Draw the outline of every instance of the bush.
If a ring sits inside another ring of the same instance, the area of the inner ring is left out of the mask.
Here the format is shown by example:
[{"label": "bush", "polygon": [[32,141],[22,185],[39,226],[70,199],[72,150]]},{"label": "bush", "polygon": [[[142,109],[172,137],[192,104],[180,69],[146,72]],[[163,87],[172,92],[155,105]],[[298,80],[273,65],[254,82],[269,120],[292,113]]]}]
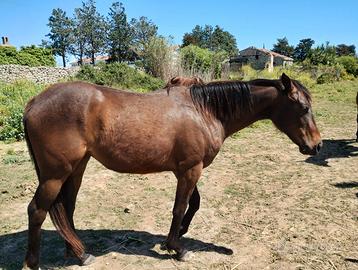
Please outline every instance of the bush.
[{"label": "bush", "polygon": [[190,45],[185,47],[180,50],[181,61],[181,65],[184,70],[191,71],[188,73],[194,75],[197,73],[211,73],[211,79],[216,79],[220,78],[221,74],[222,66],[223,61],[228,57],[228,53],[223,51],[213,52],[208,49],[204,49],[194,45]]},{"label": "bush", "polygon": [[81,70],[77,73],[76,78],[82,80],[102,85],[114,86],[119,88],[130,89],[135,90],[139,92],[145,92],[162,88],[164,86],[164,82],[160,79],[154,78],[146,74],[131,67],[124,63],[116,63],[106,64],[102,63],[97,66],[90,66],[88,65],[82,66]]},{"label": "bush", "polygon": [[18,64],[17,55],[18,53],[15,47],[4,46],[0,46],[0,64],[4,65],[11,64]]},{"label": "bush", "polygon": [[43,88],[43,86],[34,84],[34,83],[24,81],[20,81],[10,84],[0,83],[0,140],[21,140],[24,136],[22,122],[23,111],[26,104],[31,98],[40,92]]},{"label": "bush", "polygon": [[314,78],[311,77],[310,73],[297,66],[292,66],[284,68],[282,67],[275,67],[271,73],[267,69],[259,70],[253,69],[250,65],[246,65],[241,68],[241,71],[233,76],[233,74],[231,75],[231,79],[237,79],[247,81],[259,78],[268,79],[279,79],[282,73],[286,73],[290,78],[300,81],[303,85],[309,88],[313,87],[316,83]]},{"label": "bush", "polygon": [[171,48],[169,41],[162,37],[152,37],[146,45],[141,58],[143,59],[142,63],[144,68],[147,73],[157,78],[161,78],[163,80],[168,81],[173,75],[173,70],[174,68],[172,58],[173,54],[173,50]]},{"label": "bush", "polygon": [[4,46],[0,46],[0,64],[14,64],[30,66],[55,66],[56,62],[51,50],[47,48],[40,48],[33,45],[26,47],[22,47],[18,52],[15,47]]},{"label": "bush", "polygon": [[320,75],[317,79],[317,84],[322,84],[331,83],[335,81],[337,81],[337,79],[335,75],[330,73],[324,73]]},{"label": "bush", "polygon": [[342,65],[349,75],[350,74],[356,76],[358,76],[358,58],[357,58],[353,56],[342,56],[337,58],[337,62]]}]

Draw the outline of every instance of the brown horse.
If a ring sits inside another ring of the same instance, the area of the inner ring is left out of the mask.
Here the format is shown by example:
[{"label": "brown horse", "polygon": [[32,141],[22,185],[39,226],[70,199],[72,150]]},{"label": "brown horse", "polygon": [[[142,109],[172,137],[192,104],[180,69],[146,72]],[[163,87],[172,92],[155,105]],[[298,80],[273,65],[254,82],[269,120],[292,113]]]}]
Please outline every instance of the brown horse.
[{"label": "brown horse", "polygon": [[28,207],[29,224],[28,239],[28,249],[24,264],[32,269],[39,266],[40,233],[42,224],[48,211],[57,230],[65,240],[67,253],[75,255],[84,265],[89,263],[95,258],[86,253],[82,243],[76,234],[73,219],[76,198],[88,160],[92,156],[108,168],[119,172],[132,173],[148,173],[166,171],[172,171],[177,179],[177,188],[170,231],[166,243],[167,248],[176,251],[178,259],[182,259],[187,252],[178,239],[186,232],[195,213],[199,208],[200,198],[196,184],[204,168],[210,165],[226,138],[235,132],[261,119],[271,119],[277,128],[289,136],[303,154],[316,155],[322,145],[320,135],[312,115],[310,94],[300,83],[283,74],[280,80],[267,80],[216,82],[188,87],[182,86],[168,93],[165,89],[146,94],[131,93],[82,82],[61,83],[52,86],[31,100],[26,107],[23,120],[26,138],[39,180],[39,185]]},{"label": "brown horse", "polygon": [[195,77],[183,77],[178,76],[171,78],[165,87],[166,88],[172,87],[175,86],[191,86],[195,84],[203,85],[204,83],[204,82],[201,78]]}]

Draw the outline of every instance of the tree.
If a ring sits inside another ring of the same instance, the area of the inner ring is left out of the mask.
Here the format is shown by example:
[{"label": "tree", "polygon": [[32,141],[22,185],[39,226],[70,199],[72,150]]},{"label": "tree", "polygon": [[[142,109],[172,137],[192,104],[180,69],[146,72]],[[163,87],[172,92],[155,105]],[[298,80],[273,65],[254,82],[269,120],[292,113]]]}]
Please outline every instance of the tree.
[{"label": "tree", "polygon": [[324,65],[331,65],[329,66],[335,65],[336,61],[336,48],[333,46],[329,45],[328,41],[325,45],[323,44],[315,48],[311,49],[307,57],[307,61],[308,60],[310,64],[315,65],[323,64]]},{"label": "tree", "polygon": [[272,51],[290,57],[294,56],[293,55],[294,47],[290,45],[289,46],[288,39],[285,37],[281,39],[277,39],[277,43],[273,45],[273,47]]},{"label": "tree", "polygon": [[73,42],[70,47],[70,53],[78,57],[78,61],[79,65],[83,65],[83,59],[85,52],[86,41],[87,39],[85,31],[84,32],[85,26],[85,17],[81,9],[80,8],[76,8],[75,10],[73,32]]},{"label": "tree", "polygon": [[158,27],[150,20],[146,17],[143,16],[138,19],[140,20],[134,19],[132,19],[130,24],[131,24],[132,29],[133,33],[133,48],[135,51],[139,56],[143,55],[147,45],[152,38],[157,37],[157,35]]},{"label": "tree", "polygon": [[213,27],[209,25],[206,25],[203,27],[196,25],[193,29],[191,33],[186,33],[184,34],[182,47],[188,46],[189,45],[193,45],[197,46],[201,48],[210,49],[212,46],[211,38],[212,38],[213,31]]},{"label": "tree", "polygon": [[81,36],[85,38],[85,44],[80,44],[84,46],[84,54],[91,58],[91,63],[95,65],[95,54],[105,51],[106,37],[107,25],[105,21],[104,17],[97,12],[94,0],[89,0],[85,3],[84,1],[82,4],[82,8],[77,9],[77,14],[80,19],[79,24],[81,28],[77,31],[82,31]]},{"label": "tree", "polygon": [[217,25],[216,26],[211,37],[211,50],[218,52],[219,51],[223,51],[227,52],[230,56],[232,56],[236,55],[238,51],[235,37],[227,31],[225,31]]},{"label": "tree", "polygon": [[116,2],[112,4],[110,9],[108,27],[109,25],[108,42],[109,50],[111,57],[111,61],[117,61],[121,62],[124,61],[129,60],[134,57],[130,48],[132,41],[133,36],[131,27],[127,21],[127,17],[125,13],[125,10],[122,3]]},{"label": "tree", "polygon": [[339,44],[336,48],[336,52],[337,56],[355,56],[356,52],[355,50],[355,46],[354,45]]},{"label": "tree", "polygon": [[52,49],[54,54],[61,56],[64,68],[66,65],[66,56],[69,51],[70,46],[72,42],[72,35],[71,35],[73,27],[73,20],[66,16],[66,12],[59,8],[53,9],[52,14],[49,19],[48,25],[50,29],[50,33],[46,35],[51,40],[48,44]]},{"label": "tree", "polygon": [[233,55],[237,54],[237,46],[235,37],[227,31],[224,30],[216,24],[215,28],[209,25],[206,25],[203,27],[196,25],[193,29],[191,33],[184,33],[182,48],[189,45],[193,45],[197,46],[201,48],[208,49],[212,51],[226,51],[229,55]]},{"label": "tree", "polygon": [[309,53],[315,41],[310,38],[306,38],[299,41],[298,45],[296,46],[293,53],[293,57],[296,61],[300,61],[301,62],[305,60]]}]

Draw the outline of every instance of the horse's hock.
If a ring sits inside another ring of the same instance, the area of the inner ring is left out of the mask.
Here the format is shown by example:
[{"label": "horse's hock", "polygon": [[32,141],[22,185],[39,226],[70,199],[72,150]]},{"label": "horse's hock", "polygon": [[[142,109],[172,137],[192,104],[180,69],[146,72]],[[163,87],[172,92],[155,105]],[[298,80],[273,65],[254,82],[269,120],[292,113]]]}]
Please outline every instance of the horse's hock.
[{"label": "horse's hock", "polygon": [[0,81],[4,82],[9,83],[20,80],[27,80],[31,81],[35,83],[46,84],[52,84],[64,79],[75,75],[79,71],[79,67],[64,68],[58,67],[48,67],[44,66],[38,67],[33,67],[18,65],[0,65]]}]

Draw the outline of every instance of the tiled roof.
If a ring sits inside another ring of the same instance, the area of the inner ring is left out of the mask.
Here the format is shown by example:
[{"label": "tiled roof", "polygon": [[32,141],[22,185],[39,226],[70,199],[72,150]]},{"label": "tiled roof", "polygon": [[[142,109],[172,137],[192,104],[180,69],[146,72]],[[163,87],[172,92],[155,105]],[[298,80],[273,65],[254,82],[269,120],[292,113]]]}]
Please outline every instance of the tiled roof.
[{"label": "tiled roof", "polygon": [[270,54],[274,56],[275,57],[279,57],[285,59],[283,60],[293,61],[293,58],[277,53],[263,48],[250,47],[246,49],[252,49],[260,51],[266,54]]}]

